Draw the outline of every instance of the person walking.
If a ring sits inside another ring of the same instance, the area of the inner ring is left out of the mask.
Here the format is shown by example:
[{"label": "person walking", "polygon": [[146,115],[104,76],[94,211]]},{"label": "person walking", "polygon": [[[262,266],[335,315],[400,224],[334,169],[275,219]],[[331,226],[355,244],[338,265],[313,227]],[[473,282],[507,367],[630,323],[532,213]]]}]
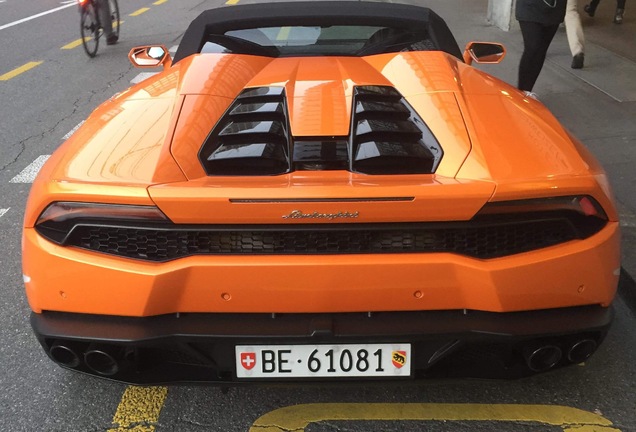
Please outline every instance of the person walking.
[{"label": "person walking", "polygon": [[[615,13],[613,22],[616,24],[622,24],[623,20],[624,12],[625,10],[626,0],[617,0],[617,8]],[[592,0],[590,3],[584,6],[584,10],[590,17],[594,17],[597,8],[601,0]]]},{"label": "person walking", "polygon": [[519,66],[518,81],[518,88],[525,92],[527,96],[537,98],[532,91],[544,64],[548,49],[558,29],[559,25],[563,22],[565,17],[567,0],[517,0],[515,16],[519,23],[523,39],[524,48]]},{"label": "person walking", "polygon": [[571,68],[576,69],[581,69],[584,65],[584,48],[585,40],[580,16],[578,10],[578,0],[567,0],[566,13],[564,18],[567,38],[572,56],[572,61]]}]

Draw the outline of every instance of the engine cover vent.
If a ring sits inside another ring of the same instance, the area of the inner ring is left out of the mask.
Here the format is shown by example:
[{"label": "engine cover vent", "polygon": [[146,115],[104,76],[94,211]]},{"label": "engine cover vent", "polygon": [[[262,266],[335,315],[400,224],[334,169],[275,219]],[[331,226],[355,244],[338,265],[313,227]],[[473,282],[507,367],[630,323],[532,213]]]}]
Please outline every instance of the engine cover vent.
[{"label": "engine cover vent", "polygon": [[207,175],[244,176],[278,175],[300,170],[345,170],[366,174],[429,174],[434,173],[443,155],[441,146],[424,121],[397,90],[388,86],[356,86],[354,90],[350,131],[348,136],[306,137],[292,137],[285,91],[284,87],[261,87],[246,89],[234,101],[209,134],[199,153],[199,158]]},{"label": "engine cover vent", "polygon": [[244,90],[233,103],[208,136],[199,153],[199,159],[208,175],[230,175],[234,176],[257,175],[273,175],[286,173],[291,170],[291,161],[290,129],[284,87],[259,87]]},{"label": "engine cover vent", "polygon": [[423,120],[395,88],[384,86],[360,86],[355,88],[352,115],[350,145],[350,171],[368,174],[429,174],[435,171],[443,155],[443,151],[439,143]]}]

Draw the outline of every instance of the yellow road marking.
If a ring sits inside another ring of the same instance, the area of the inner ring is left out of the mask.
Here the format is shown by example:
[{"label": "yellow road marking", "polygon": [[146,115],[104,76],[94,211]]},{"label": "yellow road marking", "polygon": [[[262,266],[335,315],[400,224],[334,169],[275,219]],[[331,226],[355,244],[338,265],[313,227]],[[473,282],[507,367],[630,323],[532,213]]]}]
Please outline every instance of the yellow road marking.
[{"label": "yellow road marking", "polygon": [[234,5],[240,2],[238,1],[240,0],[227,0],[226,4],[229,5]]},{"label": "yellow road marking", "polygon": [[148,8],[141,8],[136,11],[128,15],[134,17],[142,14],[151,9]]},{"label": "yellow road marking", "polygon": [[[81,45],[82,43],[82,39],[80,38],[61,47],[60,49],[66,50],[73,49]],[[123,24],[126,21],[120,20],[119,25]],[[93,39],[94,38],[90,37],[86,39],[89,41]],[[115,28],[117,27],[117,23],[114,23],[113,27]]]},{"label": "yellow road marking", "polygon": [[411,420],[430,421],[480,421],[531,422],[556,426],[560,426],[564,432],[621,432],[611,426],[612,422],[599,415],[571,407],[544,405],[490,404],[447,404],[401,403],[390,404],[374,403],[326,403],[324,404],[307,404],[285,407],[267,413],[256,420],[250,429],[250,432],[283,432],[288,431],[303,432],[309,424],[329,420],[353,421],[370,420],[399,421]]},{"label": "yellow road marking", "polygon": [[154,1],[153,5],[160,5],[168,1],[169,0],[159,0],[155,2]]},{"label": "yellow road marking", "polygon": [[35,62],[30,62],[13,70],[2,75],[0,75],[0,81],[6,81],[15,77],[43,63],[43,61],[39,61]]},{"label": "yellow road marking", "polygon": [[[82,44],[82,40],[81,38],[76,40],[61,47],[61,49],[62,49],[66,50],[75,48],[81,45]],[[91,40],[93,38],[88,38],[88,40]]]},{"label": "yellow road marking", "polygon": [[287,40],[289,36],[291,28],[292,27],[286,26],[280,29],[276,39],[279,40]]},{"label": "yellow road marking", "polygon": [[157,421],[168,391],[167,387],[146,387],[128,386],[125,391],[112,421],[117,427],[108,430],[108,432],[129,432],[133,430],[136,432],[154,432]]}]

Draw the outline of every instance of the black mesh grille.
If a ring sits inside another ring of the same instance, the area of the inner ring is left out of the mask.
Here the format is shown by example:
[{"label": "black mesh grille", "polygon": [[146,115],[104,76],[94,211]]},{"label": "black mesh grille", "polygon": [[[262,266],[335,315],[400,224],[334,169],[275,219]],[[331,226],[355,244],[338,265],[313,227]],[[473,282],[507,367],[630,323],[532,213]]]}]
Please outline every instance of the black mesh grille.
[{"label": "black mesh grille", "polygon": [[76,226],[65,244],[105,253],[132,258],[153,261],[165,261],[193,255],[274,255],[315,254],[367,254],[449,252],[479,258],[495,258],[545,247],[578,238],[577,232],[566,219],[543,219],[505,223],[461,222],[417,224],[345,224],[322,227],[317,225],[275,226],[222,226],[172,226],[168,228],[115,227],[107,226]]}]

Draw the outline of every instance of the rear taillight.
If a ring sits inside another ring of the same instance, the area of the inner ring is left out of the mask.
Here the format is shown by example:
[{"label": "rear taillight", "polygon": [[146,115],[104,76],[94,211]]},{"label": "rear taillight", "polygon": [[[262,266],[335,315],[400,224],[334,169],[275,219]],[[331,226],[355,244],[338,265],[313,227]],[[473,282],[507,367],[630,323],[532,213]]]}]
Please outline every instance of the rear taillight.
[{"label": "rear taillight", "polygon": [[147,225],[154,222],[159,223],[169,222],[169,220],[157,207],[151,206],[90,203],[75,202],[56,202],[49,205],[38,218],[35,227],[39,234],[52,241],[62,244],[77,225],[109,225],[125,223],[143,223]]},{"label": "rear taillight", "polygon": [[607,221],[608,217],[598,202],[590,196],[584,195],[579,196],[566,196],[519,200],[495,202],[489,202],[479,211],[478,215],[525,213],[564,211],[565,212],[574,212],[585,216],[596,217]]},{"label": "rear taillight", "polygon": [[488,203],[475,215],[474,220],[495,220],[501,223],[523,220],[537,220],[560,219],[567,220],[575,230],[579,238],[586,238],[601,230],[608,221],[608,216],[601,206],[593,197],[586,195],[578,195],[576,196],[565,196],[494,202]]}]

